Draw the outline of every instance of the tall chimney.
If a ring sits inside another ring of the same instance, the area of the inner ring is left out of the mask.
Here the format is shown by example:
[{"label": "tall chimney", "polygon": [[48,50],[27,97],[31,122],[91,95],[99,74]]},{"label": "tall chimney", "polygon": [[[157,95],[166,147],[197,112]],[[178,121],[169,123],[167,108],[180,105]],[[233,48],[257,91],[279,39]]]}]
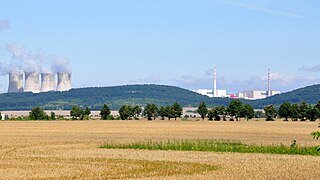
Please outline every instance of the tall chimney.
[{"label": "tall chimney", "polygon": [[9,85],[8,90],[9,94],[11,92],[23,92],[23,74],[21,73],[9,73]]},{"label": "tall chimney", "polygon": [[71,73],[64,73],[60,72],[59,74],[58,72],[58,78],[57,91],[69,91],[72,87],[71,77]]},{"label": "tall chimney", "polygon": [[214,84],[213,93],[213,97],[217,97],[217,76],[216,67],[214,64]]},{"label": "tall chimney", "polygon": [[54,91],[56,90],[55,78],[55,74],[47,73],[41,73],[41,92],[45,92]]},{"label": "tall chimney", "polygon": [[271,87],[270,89],[271,80],[270,67],[268,70],[268,87],[267,96],[270,97],[271,95]]},{"label": "tall chimney", "polygon": [[28,92],[38,93],[40,92],[40,88],[39,73],[35,72],[25,72],[25,90],[23,91]]}]

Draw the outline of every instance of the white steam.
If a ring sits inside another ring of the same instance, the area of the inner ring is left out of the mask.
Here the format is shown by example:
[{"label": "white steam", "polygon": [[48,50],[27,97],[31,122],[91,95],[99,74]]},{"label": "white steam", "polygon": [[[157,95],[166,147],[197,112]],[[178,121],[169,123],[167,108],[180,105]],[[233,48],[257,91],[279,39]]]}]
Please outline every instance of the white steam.
[{"label": "white steam", "polygon": [[7,51],[11,56],[11,60],[10,64],[0,63],[0,74],[3,75],[10,73],[16,72],[28,72],[49,73],[53,73],[62,72],[71,73],[71,66],[68,59],[61,57],[53,55],[46,55],[44,51],[40,49],[33,51],[29,51],[23,46],[16,43],[9,43],[6,47]]},{"label": "white steam", "polygon": [[60,72],[71,73],[71,66],[68,58],[56,56],[52,56],[52,64],[51,69],[56,73]]},{"label": "white steam", "polygon": [[10,22],[6,20],[0,20],[0,31],[3,30],[11,28],[10,27]]}]

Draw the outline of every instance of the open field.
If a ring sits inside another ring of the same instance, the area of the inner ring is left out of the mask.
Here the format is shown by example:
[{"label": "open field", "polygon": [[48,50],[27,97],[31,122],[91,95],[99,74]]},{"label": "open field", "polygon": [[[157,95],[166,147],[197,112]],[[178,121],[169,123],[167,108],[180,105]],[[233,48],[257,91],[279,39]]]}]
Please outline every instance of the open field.
[{"label": "open field", "polygon": [[2,179],[19,179],[60,178],[64,179],[77,178],[99,178],[103,179],[122,178],[148,178],[189,179],[194,178],[203,179],[317,179],[320,175],[319,165],[320,160],[318,156],[285,155],[230,153],[182,151],[158,151],[118,149],[102,149],[97,147],[106,142],[136,142],[148,140],[176,140],[197,139],[234,140],[249,144],[261,145],[281,144],[289,145],[294,138],[300,146],[316,146],[320,142],[311,138],[310,132],[317,130],[317,122],[283,122],[279,121],[273,122],[256,121],[224,122],[173,122],[163,121],[149,122],[143,121],[50,121],[0,122],[0,174]]}]

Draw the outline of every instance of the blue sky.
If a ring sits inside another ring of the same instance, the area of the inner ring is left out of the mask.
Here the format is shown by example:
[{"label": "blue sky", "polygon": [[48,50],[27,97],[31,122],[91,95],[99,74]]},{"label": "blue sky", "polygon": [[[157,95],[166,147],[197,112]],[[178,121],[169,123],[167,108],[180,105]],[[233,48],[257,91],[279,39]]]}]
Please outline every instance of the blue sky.
[{"label": "blue sky", "polygon": [[[30,0],[9,0],[1,2],[0,11],[0,62],[12,62],[10,53],[6,51],[6,46],[11,43],[19,44],[31,52],[41,49],[46,55],[56,55],[68,58],[72,67],[74,87],[107,86],[130,84],[162,84],[173,85],[189,89],[212,88],[212,73],[213,65],[217,65],[218,77],[218,89],[226,89],[231,93],[251,89],[266,89],[267,83],[266,79],[268,67],[272,72],[272,90],[289,91],[303,86],[320,83],[320,2],[308,0],[304,1],[292,0],[193,0],[72,0],[65,1],[59,0],[52,1]],[[0,76],[0,88],[3,93],[7,87],[7,76]]]}]

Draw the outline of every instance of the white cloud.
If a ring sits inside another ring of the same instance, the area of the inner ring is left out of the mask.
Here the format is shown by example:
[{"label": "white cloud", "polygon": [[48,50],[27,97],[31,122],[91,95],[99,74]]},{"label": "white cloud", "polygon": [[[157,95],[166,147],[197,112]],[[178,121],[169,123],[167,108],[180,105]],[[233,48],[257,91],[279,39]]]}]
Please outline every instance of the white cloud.
[{"label": "white cloud", "polygon": [[320,70],[320,64],[316,65],[312,67],[302,67],[298,70],[304,71],[315,72],[319,72]]},{"label": "white cloud", "polygon": [[290,18],[303,19],[307,19],[306,17],[301,15],[284,11],[279,10],[275,10],[258,6],[252,4],[244,3],[236,1],[230,0],[225,0],[226,3],[230,5],[236,6],[247,9],[257,11],[264,13],[266,13],[272,15],[286,17]]}]

